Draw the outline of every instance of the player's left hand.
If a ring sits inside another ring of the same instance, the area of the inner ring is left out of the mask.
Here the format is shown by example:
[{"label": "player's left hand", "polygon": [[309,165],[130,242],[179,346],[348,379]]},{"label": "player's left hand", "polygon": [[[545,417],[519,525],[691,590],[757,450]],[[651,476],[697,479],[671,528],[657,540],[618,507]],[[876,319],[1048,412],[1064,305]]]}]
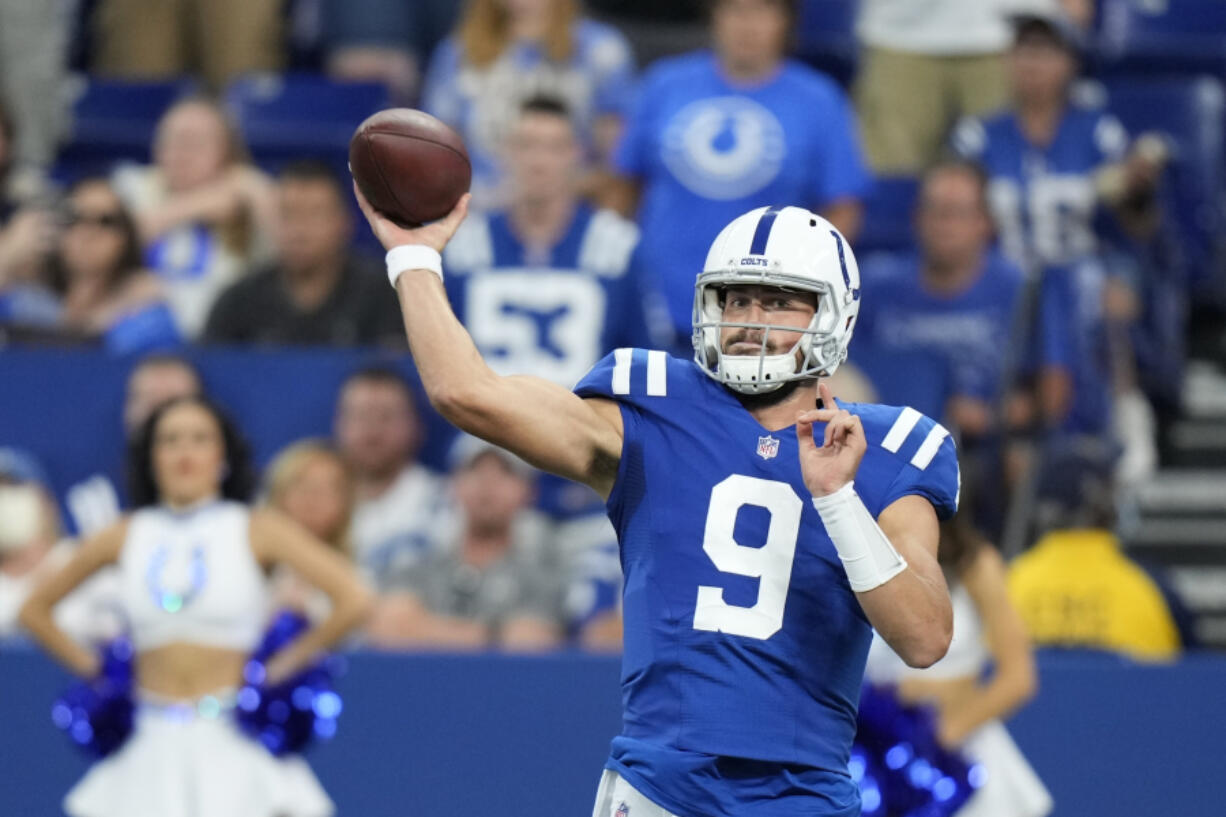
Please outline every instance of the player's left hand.
[{"label": "player's left hand", "polygon": [[[865,434],[859,417],[843,409],[838,408],[830,389],[823,381],[818,385],[823,407],[800,413],[797,418],[797,430],[800,462],[805,485],[813,496],[824,496],[835,492],[854,479],[867,445]],[[826,422],[823,444],[819,446],[814,437],[813,423]]]}]

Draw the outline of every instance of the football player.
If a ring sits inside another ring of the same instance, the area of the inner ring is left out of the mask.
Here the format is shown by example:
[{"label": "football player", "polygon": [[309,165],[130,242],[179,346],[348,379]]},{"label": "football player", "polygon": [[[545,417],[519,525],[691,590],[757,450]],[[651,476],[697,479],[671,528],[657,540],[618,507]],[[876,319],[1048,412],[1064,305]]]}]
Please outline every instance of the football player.
[{"label": "football player", "polygon": [[912,409],[838,403],[822,381],[844,361],[860,303],[859,273],[847,243],[828,221],[800,207],[760,208],[734,219],[716,238],[696,282],[692,361],[655,351],[619,348],[595,366],[572,392],[539,377],[498,375],[486,365],[447,303],[439,254],[466,214],[466,196],[444,220],[407,230],[382,217],[357,195],[388,256],[389,277],[398,292],[412,352],[430,400],[457,427],[512,450],[541,469],[586,483],[603,496],[618,536],[624,573],[623,731],[614,741],[597,797],[594,817],[620,814],[688,817],[858,815],[860,794],[847,769],[863,670],[873,627],[910,666],[929,666],[944,655],[951,637],[952,604],[936,556],[939,519],[956,511],[959,483],[954,444],[944,428]]}]

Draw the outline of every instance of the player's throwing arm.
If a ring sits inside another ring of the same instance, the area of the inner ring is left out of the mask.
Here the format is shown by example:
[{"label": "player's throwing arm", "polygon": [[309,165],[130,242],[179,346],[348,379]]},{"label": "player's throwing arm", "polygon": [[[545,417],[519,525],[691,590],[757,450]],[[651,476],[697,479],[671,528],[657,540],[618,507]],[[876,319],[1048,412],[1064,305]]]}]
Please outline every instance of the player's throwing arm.
[{"label": "player's throwing arm", "polygon": [[607,400],[584,400],[550,381],[528,376],[501,377],[488,367],[449,304],[442,282],[441,252],[466,216],[470,195],[464,194],[446,218],[414,228],[401,227],[374,209],[355,184],[354,191],[373,232],[387,250],[388,277],[398,293],[411,351],[430,402],[452,425],[504,447],[542,469],[587,484],[607,497],[615,480],[622,443],[621,415],[617,405]]}]

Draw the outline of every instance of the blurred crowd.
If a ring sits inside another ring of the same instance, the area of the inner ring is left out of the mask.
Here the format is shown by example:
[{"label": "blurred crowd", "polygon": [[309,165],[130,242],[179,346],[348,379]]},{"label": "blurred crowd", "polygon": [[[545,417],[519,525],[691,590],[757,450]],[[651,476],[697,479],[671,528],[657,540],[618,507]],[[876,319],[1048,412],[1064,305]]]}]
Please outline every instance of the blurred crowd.
[{"label": "blurred crowd", "polygon": [[[617,607],[619,569],[611,532],[582,518],[579,525],[554,519],[536,506],[542,477],[522,461],[473,437],[461,436],[450,445],[447,475],[440,475],[419,463],[423,426],[409,382],[395,369],[371,366],[352,372],[337,393],[332,438],[304,439],[288,446],[268,463],[255,500],[279,510],[348,559],[381,598],[364,636],[366,644],[387,648],[543,650],[571,643],[597,650],[616,650],[621,643]],[[16,634],[18,608],[35,585],[63,564],[76,545],[64,536],[71,530],[86,537],[112,526],[139,488],[97,473],[69,488],[62,514],[37,457],[17,447],[0,447],[0,638]],[[129,450],[129,477],[140,479],[133,461],[138,433],[157,408],[182,397],[208,396],[207,384],[189,360],[161,352],[140,360],[128,379],[123,415]],[[56,611],[62,628],[89,643],[117,637],[125,627],[118,601],[117,570],[110,567],[73,593]],[[329,614],[328,598],[295,576],[281,572],[270,577],[275,603],[321,621]]]},{"label": "blurred crowd", "polygon": [[[447,293],[481,351],[499,372],[536,374],[569,386],[615,346],[651,346],[689,357],[694,278],[717,231],[737,214],[769,203],[806,205],[834,223],[858,251],[865,300],[840,398],[906,402],[943,421],[961,442],[965,514],[990,542],[1034,541],[1042,531],[1099,530],[1105,562],[1122,558],[1111,534],[1121,501],[1156,468],[1165,422],[1178,413],[1194,254],[1166,204],[1167,139],[1135,133],[1078,89],[1096,5],[1089,0],[911,3],[906,0],[861,0],[856,31],[860,67],[849,86],[789,55],[801,8],[795,0],[713,0],[654,11],[701,49],[663,56],[626,37],[654,12],[630,3],[620,26],[590,17],[576,0],[295,0],[157,0],[92,0],[66,15],[58,5],[0,1],[0,336],[12,343],[83,344],[146,358],[129,380],[125,422],[131,431],[163,399],[208,389],[180,351],[191,344],[404,347],[398,307],[359,224],[335,154],[254,162],[223,92],[248,75],[311,70],[337,83],[380,83],[389,101],[427,109],[463,134],[472,161],[475,211],[446,251]],[[385,648],[619,647],[617,544],[596,499],[472,438],[456,440],[444,475],[417,462],[423,426],[408,385],[393,369],[356,371],[337,394],[333,440],[303,440],[268,465],[261,497],[352,558],[382,598],[363,639]],[[0,463],[0,542],[0,635],[11,627],[21,588],[63,557],[65,532],[87,534],[115,518],[125,492],[101,477],[68,493],[64,523],[32,457],[10,448]],[[187,82],[149,135],[149,164],[122,162],[82,176],[56,163],[70,66],[105,80]],[[903,237],[883,240],[868,203],[878,190],[910,190]],[[1017,577],[1018,607],[1037,621],[1066,602],[1025,598],[1050,593],[1061,559],[1031,578]],[[103,580],[64,608],[83,630],[112,628]],[[321,600],[292,576],[275,577],[284,602],[318,615]],[[1168,656],[1180,643],[1174,615],[1156,632],[1135,653]],[[1084,475],[1053,493],[1043,473]]]}]

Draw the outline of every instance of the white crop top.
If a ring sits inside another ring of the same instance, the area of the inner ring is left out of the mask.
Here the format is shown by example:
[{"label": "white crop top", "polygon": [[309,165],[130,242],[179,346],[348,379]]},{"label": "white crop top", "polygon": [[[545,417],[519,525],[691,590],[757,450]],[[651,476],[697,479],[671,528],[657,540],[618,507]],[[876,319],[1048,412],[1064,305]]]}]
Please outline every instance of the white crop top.
[{"label": "white crop top", "polygon": [[950,588],[953,614],[953,636],[947,653],[940,661],[925,670],[908,667],[878,634],[874,633],[873,641],[869,652],[865,675],[867,680],[876,683],[894,683],[904,678],[915,677],[937,680],[978,677],[990,661],[990,654],[987,647],[980,618],[968,591],[959,583]]},{"label": "white crop top", "polygon": [[249,538],[249,512],[246,506],[233,502],[216,501],[181,512],[161,506],[139,510],[132,515],[119,560],[122,604],[137,652],[177,642],[214,646],[250,652],[258,645],[269,616],[269,598],[265,576],[251,549]]}]

